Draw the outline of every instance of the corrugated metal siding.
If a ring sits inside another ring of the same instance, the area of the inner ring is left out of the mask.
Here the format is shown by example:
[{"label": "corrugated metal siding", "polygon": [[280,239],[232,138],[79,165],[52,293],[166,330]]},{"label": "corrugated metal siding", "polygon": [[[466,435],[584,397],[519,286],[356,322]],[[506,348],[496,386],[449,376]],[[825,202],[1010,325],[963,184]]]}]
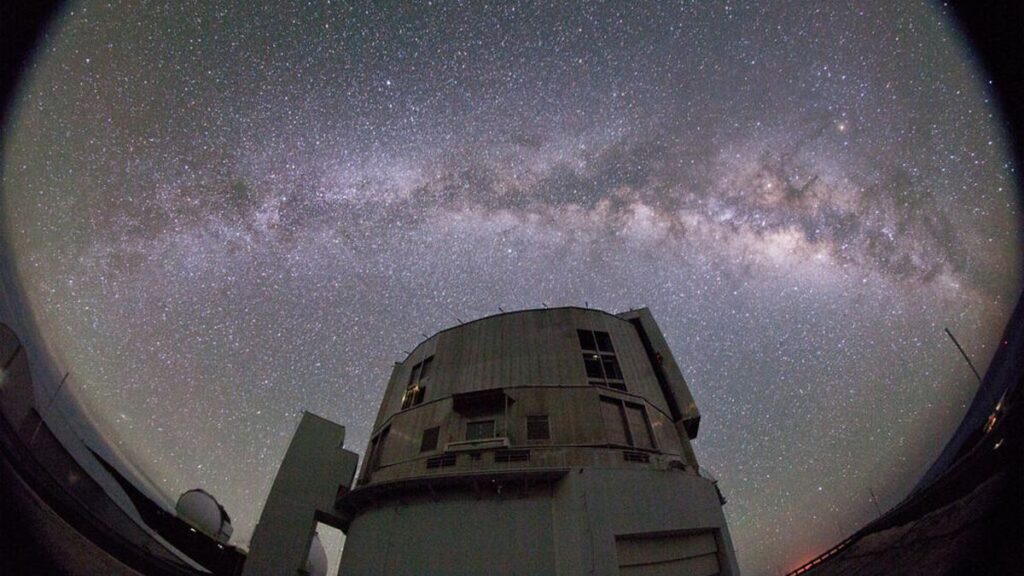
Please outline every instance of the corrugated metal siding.
[{"label": "corrugated metal siding", "polygon": [[[502,387],[513,401],[508,414],[508,435],[512,445],[524,445],[526,415],[549,414],[551,433],[550,445],[605,445],[608,441],[599,403],[600,395],[615,397],[634,403],[644,402],[659,452],[677,457],[685,452],[675,426],[666,415],[669,410],[641,339],[629,321],[600,311],[570,308],[509,313],[453,327],[424,341],[394,369],[374,431],[390,422],[390,432],[379,462],[384,466],[417,460],[442,453],[447,442],[464,440],[465,417],[452,411],[451,395]],[[629,395],[624,395],[603,386],[589,385],[576,329],[603,331],[610,335]],[[401,402],[414,365],[433,355],[432,370],[422,404],[401,411]],[[426,455],[418,453],[424,429],[440,426],[438,449]],[[493,415],[499,436],[505,433],[504,413]],[[392,475],[386,472],[375,479]]]}]

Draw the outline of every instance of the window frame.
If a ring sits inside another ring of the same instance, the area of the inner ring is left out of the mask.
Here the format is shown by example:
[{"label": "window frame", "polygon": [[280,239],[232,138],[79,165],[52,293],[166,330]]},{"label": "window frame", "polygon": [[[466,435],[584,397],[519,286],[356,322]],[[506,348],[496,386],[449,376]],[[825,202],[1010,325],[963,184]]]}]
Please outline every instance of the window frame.
[{"label": "window frame", "polygon": [[[550,418],[548,414],[536,414],[534,415],[528,415],[526,421],[526,437],[527,441],[550,441],[551,439]],[[535,436],[531,434],[537,430],[531,425],[543,421],[543,436]]]},{"label": "window frame", "polygon": [[[654,432],[646,406],[642,403],[630,402],[623,399],[623,408],[626,416],[630,431],[630,437],[633,442],[633,448],[641,450],[657,450],[658,446]],[[641,419],[637,427],[638,430],[645,432],[650,443],[649,447],[639,446],[638,440],[631,413],[631,409],[638,413]]]},{"label": "window frame", "polygon": [[[584,363],[584,372],[589,384],[603,386],[624,392],[628,391],[622,371],[610,333],[605,331],[577,328],[577,337]],[[588,344],[593,346],[588,348]]]},{"label": "window frame", "polygon": [[406,410],[423,403],[427,386],[431,377],[433,365],[434,357],[435,356],[431,355],[416,364],[412,367],[406,387],[401,400],[401,406],[400,410]]},{"label": "window frame", "polygon": [[[660,450],[646,404],[600,394],[599,402],[616,405],[619,419],[624,427],[626,446],[636,450],[658,452]],[[651,447],[640,446],[636,431],[646,431],[647,436],[650,440]],[[630,414],[630,409],[636,410],[640,415],[642,421],[635,424]],[[608,438],[607,431],[607,423],[605,419],[605,414],[602,409],[601,414],[602,424],[605,425],[606,438]],[[609,440],[609,445],[616,446],[624,446],[614,442]]]},{"label": "window frame", "polygon": [[[465,435],[464,434],[465,441],[477,441],[493,439],[497,437],[496,419],[491,418],[489,419],[483,419],[471,420],[466,422]],[[490,436],[470,437],[470,430],[473,425],[490,424]]]},{"label": "window frame", "polygon": [[[440,426],[436,426],[424,429],[421,439],[421,441],[419,453],[423,453],[436,451],[438,448],[440,437]],[[429,446],[427,441],[431,432],[433,435],[432,441]]]}]

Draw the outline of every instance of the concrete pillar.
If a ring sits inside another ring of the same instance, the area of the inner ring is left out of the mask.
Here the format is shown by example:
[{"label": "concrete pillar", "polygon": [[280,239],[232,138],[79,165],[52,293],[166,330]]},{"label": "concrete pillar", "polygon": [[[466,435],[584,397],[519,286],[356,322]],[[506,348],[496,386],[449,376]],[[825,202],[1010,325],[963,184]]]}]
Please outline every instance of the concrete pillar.
[{"label": "concrete pillar", "polygon": [[334,515],[334,504],[340,487],[350,488],[355,474],[358,458],[357,454],[342,448],[346,428],[308,412],[304,412],[274,481],[251,540],[250,551],[244,566],[243,576],[295,575],[304,569],[317,521],[340,526],[340,522]]}]

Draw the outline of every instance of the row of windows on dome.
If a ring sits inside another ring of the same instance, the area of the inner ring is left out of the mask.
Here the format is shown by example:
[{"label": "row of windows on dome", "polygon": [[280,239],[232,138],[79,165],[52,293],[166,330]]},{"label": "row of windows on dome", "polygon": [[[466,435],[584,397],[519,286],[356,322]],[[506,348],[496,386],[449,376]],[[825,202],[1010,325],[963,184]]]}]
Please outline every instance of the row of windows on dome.
[{"label": "row of windows on dome", "polygon": [[[601,413],[608,444],[651,450],[656,448],[653,430],[645,409],[642,405],[602,395],[600,399]],[[497,437],[496,419],[478,419],[465,422],[464,441],[484,440]],[[552,439],[550,424],[548,414],[526,416],[526,441],[531,442],[548,440]],[[420,447],[420,453],[437,450],[440,437],[440,426],[433,426],[423,431]]]},{"label": "row of windows on dome", "polygon": [[[496,424],[495,419],[471,420],[466,423],[464,440],[469,441],[490,439],[497,436]],[[526,417],[526,440],[531,441],[542,441],[551,439],[548,414],[530,415]],[[369,471],[376,470],[381,467],[381,455],[390,432],[390,425],[384,428],[381,433],[371,440]],[[438,449],[440,437],[440,426],[434,426],[424,430],[421,438],[420,453],[430,452]]]},{"label": "row of windows on dome", "polygon": [[[491,439],[497,436],[496,423],[494,419],[471,420],[466,423],[464,440],[469,441]],[[538,441],[551,439],[550,432],[549,419],[547,415],[528,415],[526,419],[526,441]],[[435,426],[424,430],[420,448],[420,453],[437,450],[440,431],[440,427]]]}]

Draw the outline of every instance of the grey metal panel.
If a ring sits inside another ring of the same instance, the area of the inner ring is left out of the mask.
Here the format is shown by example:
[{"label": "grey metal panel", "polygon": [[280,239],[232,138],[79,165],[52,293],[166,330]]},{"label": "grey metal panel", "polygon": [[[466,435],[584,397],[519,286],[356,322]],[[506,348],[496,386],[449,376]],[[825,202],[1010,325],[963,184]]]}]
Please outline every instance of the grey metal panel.
[{"label": "grey metal panel", "polygon": [[717,553],[718,548],[712,531],[693,534],[675,534],[648,536],[632,536],[628,535],[615,537],[619,562],[620,566],[658,563]]},{"label": "grey metal panel", "polygon": [[468,354],[468,360],[465,365],[467,371],[459,382],[461,391],[471,391],[484,389],[488,387],[482,382],[484,375],[482,363],[484,358],[492,353],[487,349],[482,337],[485,327],[484,323],[473,323],[463,333],[463,345]]},{"label": "grey metal panel", "polygon": [[577,431],[577,438],[583,443],[591,443],[596,444],[606,442],[605,430],[601,416],[600,395],[594,392],[577,400],[577,409],[571,412]]},{"label": "grey metal panel", "polygon": [[714,533],[719,550],[717,558],[721,565],[720,573],[735,576],[738,571],[727,527],[713,487],[709,481],[692,475],[643,470],[605,469],[590,467],[568,475],[559,483],[553,504],[558,571],[565,575],[604,574],[612,575],[620,572],[616,538],[628,535]]},{"label": "grey metal panel", "polygon": [[349,531],[339,573],[345,576],[382,575],[555,575],[555,571],[550,497],[542,494],[536,497],[517,499],[469,499],[411,502],[399,508],[389,507],[373,509],[355,519]]},{"label": "grey metal panel", "polygon": [[558,385],[557,376],[557,364],[549,353],[550,346],[536,345],[542,342],[550,345],[550,327],[546,325],[542,316],[533,314],[524,316],[519,326],[519,356],[526,372],[528,385]]},{"label": "grey metal panel", "polygon": [[469,371],[463,378],[460,391],[472,391],[485,389],[491,387],[486,379],[485,359],[493,356],[493,351],[489,349],[486,336],[491,331],[485,330],[486,326],[484,322],[471,324],[463,333],[464,345],[469,352],[471,360],[467,364]]},{"label": "grey metal panel", "polygon": [[667,454],[678,455],[683,455],[682,439],[677,431],[670,418],[658,411],[649,409],[648,414],[651,425],[654,431],[657,444],[659,451]]},{"label": "grey metal panel", "polygon": [[720,572],[720,565],[715,555],[705,555],[700,557],[669,561],[660,563],[625,566],[621,567],[619,574],[623,576],[717,576]]},{"label": "grey metal panel", "polygon": [[[464,439],[466,417],[451,411],[450,397],[454,394],[502,387],[514,401],[508,413],[508,435],[513,448],[526,441],[520,430],[529,414],[548,414],[552,435],[549,444],[567,446],[560,459],[587,462],[601,460],[605,466],[630,468],[638,465],[604,453],[593,456],[573,455],[573,451],[585,451],[587,445],[604,445],[608,443],[598,400],[603,395],[645,404],[658,452],[695,464],[667,415],[668,407],[641,338],[628,319],[593,310],[562,308],[509,313],[457,326],[433,336],[417,346],[404,362],[395,366],[375,427],[375,433],[389,423],[389,435],[379,460],[384,469],[374,473],[371,483],[401,478],[403,474],[415,476],[436,473],[426,469],[418,450],[424,429],[440,426],[439,446]],[[576,328],[609,332],[630,394],[623,394],[602,386],[591,386],[586,377]],[[401,401],[413,366],[433,355],[433,370],[422,404],[401,411]],[[504,435],[505,414],[496,414],[497,434]],[[646,311],[637,311],[629,314],[642,315]]]},{"label": "grey metal panel", "polygon": [[626,416],[623,411],[622,404],[618,402],[613,402],[606,400],[601,400],[601,413],[607,440],[609,444],[623,445],[627,444],[628,427],[626,421]]}]

